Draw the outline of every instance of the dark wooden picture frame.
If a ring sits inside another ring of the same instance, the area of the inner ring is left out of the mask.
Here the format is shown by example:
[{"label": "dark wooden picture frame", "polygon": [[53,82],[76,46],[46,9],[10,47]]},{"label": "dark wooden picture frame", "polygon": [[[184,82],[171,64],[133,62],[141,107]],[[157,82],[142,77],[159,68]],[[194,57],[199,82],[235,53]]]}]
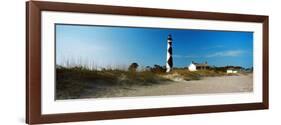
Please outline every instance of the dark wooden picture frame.
[{"label": "dark wooden picture frame", "polygon": [[[26,3],[26,123],[32,124],[62,122],[83,121],[92,120],[115,119],[123,118],[146,117],[156,116],[177,115],[185,114],[206,113],[215,112],[238,111],[248,110],[267,109],[269,108],[269,99],[268,74],[269,76],[268,67],[269,62],[268,51],[268,33],[269,21],[268,16],[256,15],[234,14],[219,13],[209,12],[187,11],[174,10],[141,8],[130,7],[108,6],[100,5],[80,4],[66,3],[46,2],[30,1]],[[198,106],[173,107],[146,109],[110,111],[86,112],[81,113],[77,112],[61,114],[52,114],[44,115],[41,113],[42,109],[41,104],[41,11],[77,12],[80,13],[93,13],[106,14],[127,15],[138,16],[159,17],[180,18],[228,21],[253,22],[262,23],[263,58],[262,67],[263,73],[262,90],[263,94],[262,103],[254,103],[234,104],[220,105]]]}]

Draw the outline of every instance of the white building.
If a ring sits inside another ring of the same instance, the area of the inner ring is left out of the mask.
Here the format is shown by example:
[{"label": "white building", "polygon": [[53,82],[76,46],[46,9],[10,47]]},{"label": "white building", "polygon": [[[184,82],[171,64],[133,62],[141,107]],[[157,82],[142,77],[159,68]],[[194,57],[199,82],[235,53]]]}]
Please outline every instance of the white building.
[{"label": "white building", "polygon": [[190,65],[188,67],[189,71],[205,70],[210,68],[210,67],[207,62],[203,63],[196,63],[192,61]]},{"label": "white building", "polygon": [[224,68],[228,69],[226,71],[227,74],[231,74],[231,73],[235,74],[240,72],[242,69],[242,67],[238,66],[227,66]]},{"label": "white building", "polygon": [[234,74],[238,73],[238,71],[234,69],[227,69],[226,73],[227,71],[227,74],[234,73]]},{"label": "white building", "polygon": [[196,65],[192,63],[188,66],[188,69],[191,71],[196,71]]}]

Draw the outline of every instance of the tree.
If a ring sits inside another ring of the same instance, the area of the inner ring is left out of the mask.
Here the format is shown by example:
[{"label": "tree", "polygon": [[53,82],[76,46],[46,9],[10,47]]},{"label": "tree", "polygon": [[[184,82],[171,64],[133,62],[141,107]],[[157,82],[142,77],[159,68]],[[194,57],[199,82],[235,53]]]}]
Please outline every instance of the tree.
[{"label": "tree", "polygon": [[136,79],[136,71],[139,65],[138,64],[134,62],[134,63],[131,64],[128,69],[130,73],[129,74],[130,78],[132,79]]},{"label": "tree", "polygon": [[136,72],[137,69],[139,65],[138,64],[134,62],[135,63],[133,63],[129,66],[128,70],[132,72]]},{"label": "tree", "polygon": [[165,73],[166,71],[166,70],[165,66],[162,66],[155,64],[153,68],[151,68],[151,71],[155,73]]}]

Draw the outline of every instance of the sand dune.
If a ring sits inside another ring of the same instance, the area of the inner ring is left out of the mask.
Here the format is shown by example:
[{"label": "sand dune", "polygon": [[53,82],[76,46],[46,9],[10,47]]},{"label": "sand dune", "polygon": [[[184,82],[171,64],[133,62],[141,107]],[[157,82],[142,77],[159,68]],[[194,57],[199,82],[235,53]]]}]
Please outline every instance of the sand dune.
[{"label": "sand dune", "polygon": [[132,86],[124,88],[116,87],[110,87],[112,88],[104,87],[104,92],[97,94],[96,92],[95,95],[94,95],[89,92],[81,98],[112,97],[125,97],[144,96],[148,96],[171,95],[176,95],[197,94],[218,93],[222,93],[245,92],[249,92],[253,91],[253,78],[252,74],[248,75],[229,76],[211,77],[205,77],[201,80],[187,81],[174,81],[166,82],[162,84],[153,85],[149,86]]}]

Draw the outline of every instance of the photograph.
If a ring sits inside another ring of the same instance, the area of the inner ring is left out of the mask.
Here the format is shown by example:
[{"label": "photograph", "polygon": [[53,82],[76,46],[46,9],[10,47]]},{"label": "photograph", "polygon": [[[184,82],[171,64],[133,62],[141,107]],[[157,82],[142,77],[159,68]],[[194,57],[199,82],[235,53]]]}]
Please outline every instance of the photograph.
[{"label": "photograph", "polygon": [[39,1],[27,1],[25,8],[26,47],[25,56],[25,103],[26,124],[39,124],[118,119],[165,116],[242,111],[269,109],[269,15],[256,12],[250,13],[236,11],[237,13],[222,11],[213,11],[201,9],[195,10],[175,9],[167,9],[159,7],[140,7],[125,5],[124,6],[107,4],[59,2]]},{"label": "photograph", "polygon": [[198,29],[182,29],[146,27],[135,27],[96,25],[72,24],[62,24],[56,23],[55,29],[55,100],[97,98],[133,97],[150,96],[184,95],[205,94],[238,93],[253,92],[253,32],[239,31],[210,30]]}]

